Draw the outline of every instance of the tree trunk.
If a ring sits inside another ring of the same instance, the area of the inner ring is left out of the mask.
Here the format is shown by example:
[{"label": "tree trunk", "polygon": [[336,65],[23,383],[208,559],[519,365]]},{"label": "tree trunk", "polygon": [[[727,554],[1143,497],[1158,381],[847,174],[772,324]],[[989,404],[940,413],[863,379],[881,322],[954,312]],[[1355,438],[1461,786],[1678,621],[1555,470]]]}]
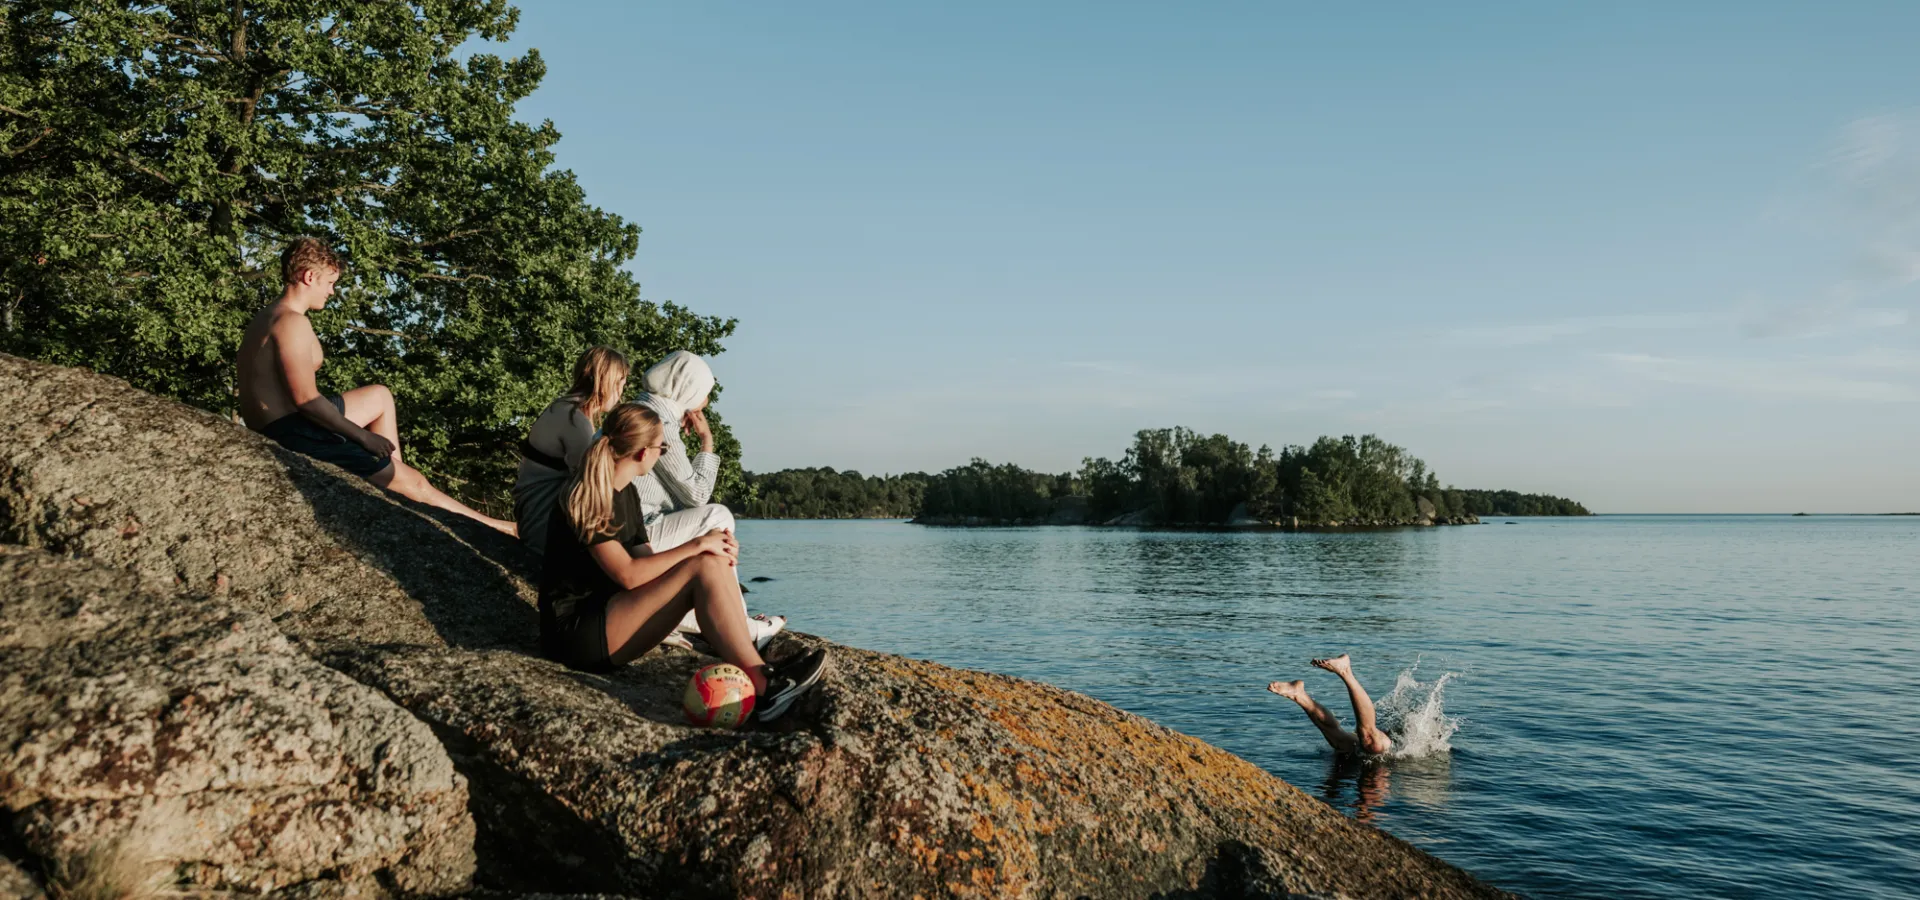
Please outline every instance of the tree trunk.
[{"label": "tree trunk", "polygon": [[[243,0],[233,0],[231,11],[232,26],[229,55],[236,67],[241,66],[247,55],[247,24]],[[219,199],[214,202],[209,227],[211,233],[238,241],[241,235],[234,216],[233,202],[227,199]],[[237,174],[242,164],[238,148],[232,148],[224,155],[219,170],[228,175]],[[243,126],[250,122],[261,91],[261,81],[256,77],[254,89],[242,110],[241,121]]]}]

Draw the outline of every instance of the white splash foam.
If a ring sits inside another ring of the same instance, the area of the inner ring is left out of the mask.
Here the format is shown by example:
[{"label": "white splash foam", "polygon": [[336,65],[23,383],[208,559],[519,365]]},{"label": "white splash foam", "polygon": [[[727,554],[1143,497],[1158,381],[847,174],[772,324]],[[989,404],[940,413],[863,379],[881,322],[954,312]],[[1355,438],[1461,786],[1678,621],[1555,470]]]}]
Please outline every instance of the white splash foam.
[{"label": "white splash foam", "polygon": [[1444,688],[1457,673],[1447,672],[1430,682],[1421,682],[1417,676],[1419,667],[1417,662],[1413,667],[1401,672],[1392,691],[1375,703],[1377,716],[1394,741],[1393,758],[1412,758],[1446,754],[1451,752],[1450,739],[1461,726],[1461,720],[1446,715],[1443,702]]}]

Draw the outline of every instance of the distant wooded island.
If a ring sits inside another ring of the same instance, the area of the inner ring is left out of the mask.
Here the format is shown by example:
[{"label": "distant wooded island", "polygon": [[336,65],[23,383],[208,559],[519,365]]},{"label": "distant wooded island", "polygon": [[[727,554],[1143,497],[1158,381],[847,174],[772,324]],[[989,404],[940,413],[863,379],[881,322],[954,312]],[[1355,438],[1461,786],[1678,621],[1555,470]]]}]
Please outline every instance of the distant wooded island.
[{"label": "distant wooded island", "polygon": [[733,498],[736,513],[751,519],[907,518],[934,525],[1103,524],[1161,526],[1272,525],[1287,527],[1364,527],[1466,523],[1483,516],[1589,516],[1581,503],[1551,495],[1444,487],[1423,461],[1374,435],[1318,438],[1312,445],[1253,449],[1222,434],[1204,436],[1184,428],[1141,430],[1122,459],[1088,458],[1077,472],[1050,474],[980,459],[942,472],[871,476],[823,467],[745,474],[744,497]]}]

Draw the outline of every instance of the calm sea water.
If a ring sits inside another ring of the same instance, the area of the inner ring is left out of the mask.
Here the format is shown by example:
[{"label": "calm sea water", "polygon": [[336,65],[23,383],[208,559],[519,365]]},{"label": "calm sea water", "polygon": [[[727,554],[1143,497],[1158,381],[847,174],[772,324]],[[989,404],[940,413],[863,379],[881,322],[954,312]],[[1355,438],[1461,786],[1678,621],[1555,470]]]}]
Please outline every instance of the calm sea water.
[{"label": "calm sea water", "polygon": [[[743,522],[743,573],[776,579],[753,587],[752,608],[791,615],[794,627],[854,645],[1037,679],[1097,697],[1233,751],[1325,801],[1509,889],[1541,897],[1920,897],[1920,517],[1648,517],[1516,520],[1509,524],[1345,534],[1193,533],[1081,529],[932,529],[895,522]],[[1343,651],[1417,752],[1372,766],[1339,764],[1295,705],[1262,690],[1268,680],[1304,678],[1317,698],[1351,722],[1340,682],[1305,661]]]}]

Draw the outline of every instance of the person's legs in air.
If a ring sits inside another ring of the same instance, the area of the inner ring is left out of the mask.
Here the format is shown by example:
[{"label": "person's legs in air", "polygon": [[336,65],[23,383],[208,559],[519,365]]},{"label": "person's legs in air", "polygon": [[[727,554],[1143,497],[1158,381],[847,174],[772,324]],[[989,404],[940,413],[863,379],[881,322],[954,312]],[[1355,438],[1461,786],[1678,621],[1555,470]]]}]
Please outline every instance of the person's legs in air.
[{"label": "person's legs in air", "polygon": [[1375,709],[1368,694],[1352,674],[1348,655],[1342,654],[1337,657],[1311,660],[1311,664],[1335,674],[1341,678],[1347,688],[1356,718],[1355,735],[1359,742],[1360,749],[1369,754],[1381,754],[1392,750],[1392,741],[1377,725]]},{"label": "person's legs in air", "polygon": [[1356,753],[1359,746],[1358,736],[1341,728],[1336,717],[1327,709],[1309,696],[1302,680],[1287,682],[1274,682],[1269,684],[1267,689],[1271,692],[1294,701],[1299,705],[1337,753]]}]

